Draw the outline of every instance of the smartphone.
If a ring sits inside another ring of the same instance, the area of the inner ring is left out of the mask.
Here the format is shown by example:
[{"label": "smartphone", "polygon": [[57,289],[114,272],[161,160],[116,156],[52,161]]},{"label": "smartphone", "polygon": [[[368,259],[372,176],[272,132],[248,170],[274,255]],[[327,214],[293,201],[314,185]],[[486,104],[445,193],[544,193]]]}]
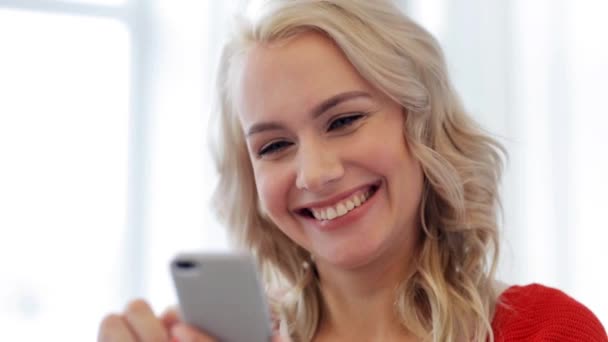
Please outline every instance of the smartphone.
[{"label": "smartphone", "polygon": [[171,262],[171,273],[177,294],[182,319],[187,323],[198,328],[222,342],[270,342],[272,334],[269,309],[263,289],[252,257],[244,254],[218,254],[196,253],[183,253],[176,256]]}]

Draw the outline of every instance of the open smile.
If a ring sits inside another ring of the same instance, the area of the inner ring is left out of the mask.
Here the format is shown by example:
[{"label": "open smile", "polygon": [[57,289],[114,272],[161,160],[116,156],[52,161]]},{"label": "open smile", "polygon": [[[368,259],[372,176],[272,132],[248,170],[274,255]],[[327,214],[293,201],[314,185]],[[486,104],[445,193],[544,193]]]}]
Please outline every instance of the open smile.
[{"label": "open smile", "polygon": [[381,181],[379,181],[354,192],[347,197],[330,204],[317,205],[296,210],[298,214],[309,219],[314,219],[322,222],[331,221],[346,215],[360,207],[374,196],[381,185]]}]

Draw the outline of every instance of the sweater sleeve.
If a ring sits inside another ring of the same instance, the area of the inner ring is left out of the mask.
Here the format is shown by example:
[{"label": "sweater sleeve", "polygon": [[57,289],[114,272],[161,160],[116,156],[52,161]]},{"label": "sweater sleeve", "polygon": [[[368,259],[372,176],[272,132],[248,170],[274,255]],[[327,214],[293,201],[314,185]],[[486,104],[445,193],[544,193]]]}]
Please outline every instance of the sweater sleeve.
[{"label": "sweater sleeve", "polygon": [[559,341],[568,342],[573,341],[608,342],[606,331],[596,316],[585,306],[559,290],[536,284],[524,286],[514,286],[506,290],[500,298],[492,324],[495,340],[499,342],[506,341]]}]

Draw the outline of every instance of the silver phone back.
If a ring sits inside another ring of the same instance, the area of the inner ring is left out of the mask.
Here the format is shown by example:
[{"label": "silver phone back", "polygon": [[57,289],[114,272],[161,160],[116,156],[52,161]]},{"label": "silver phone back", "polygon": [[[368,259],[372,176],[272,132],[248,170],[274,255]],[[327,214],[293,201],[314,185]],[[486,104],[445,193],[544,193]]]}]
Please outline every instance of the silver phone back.
[{"label": "silver phone back", "polygon": [[216,254],[184,253],[175,257],[171,264],[171,272],[177,292],[182,318],[188,323],[204,331],[222,342],[269,342],[272,334],[267,303],[253,260],[249,256],[240,254]]}]

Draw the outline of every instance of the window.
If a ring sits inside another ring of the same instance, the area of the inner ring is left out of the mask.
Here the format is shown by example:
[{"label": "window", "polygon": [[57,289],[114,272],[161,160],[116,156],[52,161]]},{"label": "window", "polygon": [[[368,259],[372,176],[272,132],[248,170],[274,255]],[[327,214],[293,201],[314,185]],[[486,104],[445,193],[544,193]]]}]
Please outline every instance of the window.
[{"label": "window", "polygon": [[[45,7],[3,8],[0,2],[0,97],[0,225],[2,232],[0,244],[0,320],[3,324],[3,339],[25,341],[60,340],[75,341],[94,340],[101,313],[113,309],[118,301],[123,301],[117,281],[124,270],[123,254],[127,246],[127,197],[131,71],[131,45],[129,29],[125,22],[105,15],[75,15],[69,11],[49,10]],[[66,328],[67,319],[78,322]],[[91,6],[86,9],[93,14],[98,7]]]}]

